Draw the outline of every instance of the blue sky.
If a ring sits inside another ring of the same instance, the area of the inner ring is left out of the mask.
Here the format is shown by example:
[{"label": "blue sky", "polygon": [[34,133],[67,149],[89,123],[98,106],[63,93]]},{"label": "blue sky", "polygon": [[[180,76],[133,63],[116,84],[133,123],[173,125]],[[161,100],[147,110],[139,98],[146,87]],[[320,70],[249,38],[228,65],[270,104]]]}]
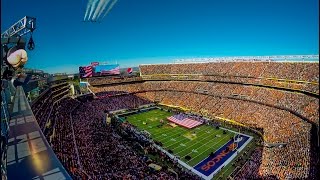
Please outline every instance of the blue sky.
[{"label": "blue sky", "polygon": [[82,23],[88,0],[2,0],[1,15],[1,32],[26,15],[37,18],[37,28],[33,35],[36,47],[33,51],[28,51],[29,59],[26,67],[42,69],[48,72],[63,72],[72,73],[78,71],[78,66],[87,65],[94,61],[114,63],[118,62],[121,67],[136,66],[140,64],[163,63],[170,63],[174,58],[258,55],[286,55],[319,54],[319,31],[318,20],[319,12],[317,0],[208,0],[119,0],[108,15],[99,23]]}]

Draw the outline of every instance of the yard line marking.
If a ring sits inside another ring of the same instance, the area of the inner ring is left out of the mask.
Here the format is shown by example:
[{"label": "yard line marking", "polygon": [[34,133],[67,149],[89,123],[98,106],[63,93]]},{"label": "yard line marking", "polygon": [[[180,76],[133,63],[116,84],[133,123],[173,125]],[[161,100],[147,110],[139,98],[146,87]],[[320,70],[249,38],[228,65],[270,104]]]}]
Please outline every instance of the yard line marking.
[{"label": "yard line marking", "polygon": [[156,136],[164,132],[166,132],[174,130],[172,128],[168,128],[164,131],[164,129],[162,128],[157,128],[159,129],[155,129],[155,131],[153,135]]},{"label": "yard line marking", "polygon": [[[187,163],[201,155],[210,149],[214,147],[220,142],[227,137],[229,136],[226,136],[223,138],[212,146],[213,147],[208,148],[204,151],[191,159],[192,160],[187,161]],[[218,150],[217,148],[216,152]],[[229,142],[228,140],[227,143]],[[224,145],[220,146],[221,147]],[[206,156],[205,158],[207,158]]]},{"label": "yard line marking", "polygon": [[[169,128],[166,130],[164,131],[162,128],[158,130],[157,129],[156,133],[152,134],[155,136],[159,136],[157,135],[164,133],[165,131],[165,133],[170,132],[168,134],[170,134],[176,132],[172,130],[174,129]],[[173,132],[170,133],[171,130]],[[158,133],[158,131],[159,131],[159,132]]]},{"label": "yard line marking", "polygon": [[195,149],[193,149],[192,152],[194,152],[198,153],[199,152]]},{"label": "yard line marking", "polygon": [[[159,138],[158,141],[161,141],[159,142],[166,140],[164,139],[170,138],[182,133],[183,132],[177,131],[179,132],[174,133],[171,135],[167,137],[163,138]],[[185,130],[184,132],[186,132]]]},{"label": "yard line marking", "polygon": [[[186,141],[186,145],[187,144],[191,142],[193,141],[185,137],[180,141],[179,141],[176,143],[171,144],[166,146],[165,148],[168,148],[174,145],[175,144],[176,144]],[[204,128],[198,132],[196,133],[200,135],[199,136],[198,138],[203,137],[201,135],[203,131],[205,131],[211,127],[208,127],[204,126]],[[176,150],[174,149],[179,148],[179,146],[178,146],[173,149],[171,150]]]},{"label": "yard line marking", "polygon": [[[170,144],[169,144],[165,147],[168,148],[173,145],[176,144],[180,143],[187,140],[188,141],[190,141],[190,139],[188,139],[185,137],[184,136],[181,140],[176,143]],[[204,127],[204,129],[197,132],[197,133],[201,133],[203,130],[207,128],[208,127]]]},{"label": "yard line marking", "polygon": [[[210,135],[210,137],[207,136],[205,133],[204,135],[198,138],[201,138],[201,140],[197,142],[194,145],[191,145],[189,148],[185,149],[187,150],[195,146],[198,146],[199,144],[202,144],[203,145],[202,143],[204,140],[205,142],[208,141],[207,143],[204,144],[206,144],[212,140],[215,140],[215,137],[218,137],[217,135],[220,133],[219,131],[213,131],[212,134]],[[212,138],[212,139],[211,139],[208,141],[208,138]],[[213,136],[213,139],[212,136]],[[222,132],[221,133],[222,133]]]},{"label": "yard line marking", "polygon": [[[203,132],[211,128],[210,126],[207,127],[198,132],[199,137],[198,135],[197,139],[201,139],[202,140],[204,136],[205,135],[206,136],[208,136],[204,134]],[[193,143],[195,143],[193,141],[188,139],[190,141],[186,141],[186,145],[189,146],[188,144]],[[178,146],[173,149],[175,149],[180,148]],[[183,142],[185,141],[180,141]]]},{"label": "yard line marking", "polygon": [[[187,144],[192,142],[193,141],[185,137],[184,138],[177,142],[178,143],[169,144],[165,147],[168,148],[176,144],[182,143],[182,142]],[[210,129],[210,127],[204,126],[205,127],[196,133],[200,135],[199,136],[198,138],[202,137],[201,134],[208,129]],[[177,148],[179,148],[179,146],[177,146],[173,149],[171,150],[173,150]]]},{"label": "yard line marking", "polygon": [[[158,133],[154,133],[157,132],[159,131],[159,135],[161,133],[163,133],[164,132],[162,128],[158,128],[160,129],[154,129],[157,130],[153,132],[154,135],[158,134]],[[150,123],[150,125],[154,127],[160,124],[157,122],[146,121],[149,123]],[[141,128],[139,129],[144,129],[144,127],[143,127],[139,124],[132,122],[131,124],[135,125],[139,127]]]},{"label": "yard line marking", "polygon": [[155,137],[163,133],[165,133],[169,135],[181,130],[184,130],[182,129],[178,129],[174,130],[170,128],[164,130],[163,128],[160,129],[154,132],[157,132],[153,134]]},{"label": "yard line marking", "polygon": [[[200,144],[204,141],[206,141],[208,142],[204,144],[199,147],[203,147],[201,146],[205,145],[209,143],[211,143],[211,141],[216,140],[215,135],[219,133],[219,131],[218,131],[212,135],[214,135],[214,138],[213,138],[208,141],[206,140],[209,138],[205,138],[200,141],[199,141],[193,145],[176,153],[177,154],[182,153],[180,152],[186,151],[194,147],[194,146],[198,146]],[[190,154],[189,152],[188,154]]]},{"label": "yard line marking", "polygon": [[[221,139],[219,140],[221,141],[219,141],[213,145],[209,147],[209,148],[204,151],[205,152],[209,149],[213,148],[215,145],[225,139],[223,138]],[[210,142],[211,142],[211,140],[206,143],[202,145],[195,149],[198,149],[206,145]],[[186,154],[188,155],[192,153],[191,151],[190,153]],[[216,139],[211,139],[214,140]],[[227,136],[226,135],[226,137],[227,137]]]},{"label": "yard line marking", "polygon": [[[152,135],[156,136],[161,133],[164,132],[172,131],[172,133],[173,133],[177,132],[177,129],[179,133],[181,129],[182,130],[185,132],[189,130],[190,129],[188,129],[178,126],[180,128],[175,129],[169,128],[168,130],[164,131],[162,129],[156,130],[160,132],[158,133],[156,133]],[[171,133],[167,133],[170,134],[171,134]]]},{"label": "yard line marking", "polygon": [[[158,140],[163,142],[166,141],[168,140],[166,139],[173,138],[179,138],[180,134],[185,133],[183,132],[178,132],[174,134],[169,136],[169,137],[162,138],[162,137],[159,139]],[[172,143],[174,143],[178,142],[176,141],[174,142]]]}]

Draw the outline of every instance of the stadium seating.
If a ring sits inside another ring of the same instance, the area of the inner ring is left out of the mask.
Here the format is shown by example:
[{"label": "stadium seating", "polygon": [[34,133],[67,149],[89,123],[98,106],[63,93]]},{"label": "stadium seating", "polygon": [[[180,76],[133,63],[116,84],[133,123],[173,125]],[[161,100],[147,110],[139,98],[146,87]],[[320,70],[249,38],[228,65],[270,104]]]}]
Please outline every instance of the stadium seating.
[{"label": "stadium seating", "polygon": [[[125,178],[130,179],[157,179],[160,175],[164,179],[173,179],[172,174],[165,170],[158,172],[150,172],[145,161],[133,150],[129,148],[130,143],[115,134],[113,127],[103,125],[104,112],[125,109],[130,109],[154,102],[183,107],[193,112],[209,117],[214,120],[226,119],[260,131],[267,144],[285,143],[285,146],[269,148],[265,147],[256,149],[249,160],[234,174],[234,179],[257,179],[261,178],[296,179],[315,179],[319,157],[312,141],[313,127],[319,126],[319,67],[319,63],[287,63],[265,62],[224,62],[220,63],[167,64],[159,65],[146,65],[140,66],[142,77],[118,79],[113,80],[98,78],[89,79],[90,88],[99,98],[83,103],[71,98],[64,98],[67,89],[62,86],[55,85],[41,96],[32,104],[32,108],[39,124],[58,157],[75,179]],[[182,170],[178,172],[179,176],[194,179],[191,174]],[[147,151],[158,151],[148,146]],[[111,167],[105,167],[106,162]],[[123,167],[118,169],[113,167]]]},{"label": "stadium seating", "polygon": [[[319,126],[319,82],[319,63],[289,63],[267,62],[223,62],[218,63],[171,64],[155,65],[144,65],[140,66],[143,81],[131,82],[131,84],[124,84],[118,83],[107,86],[94,86],[90,88],[95,92],[114,91],[125,91],[146,99],[153,101],[187,108],[199,113],[214,118],[221,117],[232,120],[253,128],[263,129],[264,140],[269,144],[286,143],[286,147],[276,148],[264,148],[260,150],[262,159],[254,174],[246,173],[247,165],[238,173],[239,178],[246,177],[274,177],[282,179],[291,178],[314,178],[316,163],[319,159],[311,141],[312,126]],[[248,162],[254,164],[256,162]]]},{"label": "stadium seating", "polygon": [[[48,101],[53,102],[53,95],[47,96],[48,90],[33,105],[35,114],[41,112],[49,107],[51,109],[48,114],[38,116],[38,120],[39,124],[44,122],[48,125],[44,129],[44,133],[57,156],[70,174],[73,179],[144,179],[157,179],[160,177],[163,179],[174,179],[176,176],[165,168],[159,171],[153,172],[148,166],[151,162],[146,162],[144,158],[139,155],[129,147],[129,142],[125,140],[115,133],[115,129],[110,126],[104,125],[104,112],[122,109],[128,109],[138,107],[145,104],[150,104],[150,101],[138,97],[131,94],[126,94],[122,92],[116,92],[98,93],[98,96],[105,97],[82,103],[75,99],[63,97],[54,103],[48,104]],[[180,171],[176,171],[181,178],[188,179],[198,179],[197,177],[181,169]],[[157,150],[150,146],[146,150],[160,155],[168,161],[173,161]],[[175,170],[179,169],[178,165]]]},{"label": "stadium seating", "polygon": [[44,130],[46,124],[49,116],[53,108],[53,105],[57,102],[64,97],[69,94],[69,84],[64,81],[61,83],[53,84],[52,86],[47,89],[36,99],[32,102],[31,107],[32,110],[36,118],[41,129]]},{"label": "stadium seating", "polygon": [[205,63],[183,64],[148,65],[142,65],[140,66],[142,77],[151,80],[164,80],[177,79],[178,75],[187,77],[191,80],[200,79],[203,81],[218,81],[223,82],[246,83],[255,84],[301,90],[319,94],[319,63],[293,63],[285,62],[287,63],[273,62],[224,62],[220,63]]}]

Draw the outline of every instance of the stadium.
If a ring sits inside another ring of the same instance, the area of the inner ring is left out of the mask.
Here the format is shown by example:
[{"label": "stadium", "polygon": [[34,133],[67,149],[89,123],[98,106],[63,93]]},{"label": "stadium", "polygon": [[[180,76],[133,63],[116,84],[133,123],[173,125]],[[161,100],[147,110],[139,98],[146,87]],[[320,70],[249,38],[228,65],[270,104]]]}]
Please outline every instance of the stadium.
[{"label": "stadium", "polygon": [[[119,104],[119,109],[107,109],[111,113],[120,109],[131,109],[139,115],[120,115],[125,123],[127,122],[140,130],[144,130],[150,133],[153,140],[160,143],[165,150],[172,152],[167,155],[179,156],[180,160],[185,162],[202,174],[211,174],[200,170],[194,165],[209,162],[211,152],[217,152],[225,143],[222,136],[220,141],[213,140],[211,134],[219,133],[210,128],[208,134],[204,134],[205,140],[201,137],[206,130],[206,126],[202,125],[194,130],[186,131],[183,126],[172,130],[153,128],[159,125],[158,119],[164,119],[171,115],[157,110],[153,110],[143,113],[136,109],[150,103],[155,103],[164,109],[168,109],[176,114],[183,113],[195,115],[196,119],[200,116],[200,122],[213,123],[213,127],[219,126],[234,129],[236,135],[238,130],[243,131],[245,136],[249,138],[254,137],[245,135],[250,132],[257,135],[253,150],[249,156],[248,161],[242,165],[241,159],[237,159],[232,163],[238,171],[230,171],[235,174],[234,178],[252,178],[256,179],[273,177],[282,179],[289,178],[303,178],[312,177],[316,170],[315,163],[318,156],[316,152],[317,142],[317,129],[319,125],[318,112],[318,80],[319,70],[318,63],[308,62],[261,62],[257,60],[241,62],[237,59],[233,62],[188,63],[152,65],[140,65],[141,78],[118,80],[112,82],[97,78],[88,79],[92,91],[98,97],[102,95],[121,95],[128,93],[132,98],[132,104],[125,105]],[[220,174],[230,173],[227,165],[225,169],[221,169]],[[191,135],[191,140],[178,137]],[[188,154],[192,159],[188,161],[183,158]],[[226,139],[227,142],[233,136],[232,132]],[[208,149],[201,149],[209,143]],[[192,139],[192,134],[196,134],[197,138]],[[98,107],[107,107],[101,103]],[[209,171],[213,173],[216,167]],[[154,117],[155,112],[160,114]],[[209,75],[208,71],[215,73]],[[249,71],[243,67],[249,67]],[[105,104],[108,100],[102,100]],[[172,109],[178,109],[177,113]],[[180,129],[185,131],[179,133]],[[290,162],[291,158],[295,162]],[[125,102],[128,100],[119,100]]]},{"label": "stadium", "polygon": [[[42,70],[28,69],[24,67],[28,59],[24,46],[28,46],[29,51],[34,49],[32,34],[35,29],[35,18],[26,16],[2,34],[2,55],[1,104],[1,165],[2,179],[88,179],[159,180],[222,179],[234,180],[257,179],[319,179],[320,175],[319,164],[320,160],[319,103],[319,55],[224,56],[195,58],[179,58],[163,63],[159,63],[147,60],[134,66],[118,63],[95,61],[73,68],[78,73],[70,74],[46,74]],[[101,21],[118,1],[96,1],[88,1],[84,21],[92,23]],[[31,37],[28,43],[22,37],[31,32]],[[101,8],[107,10],[103,16]],[[15,26],[26,23],[19,28]],[[33,26],[26,25],[27,21]]]}]

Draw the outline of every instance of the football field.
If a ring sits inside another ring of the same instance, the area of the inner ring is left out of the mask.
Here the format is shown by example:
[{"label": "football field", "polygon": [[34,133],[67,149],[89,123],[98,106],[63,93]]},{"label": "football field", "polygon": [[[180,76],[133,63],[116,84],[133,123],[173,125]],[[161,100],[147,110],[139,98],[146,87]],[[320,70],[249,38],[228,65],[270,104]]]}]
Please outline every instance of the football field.
[{"label": "football field", "polygon": [[[188,129],[180,126],[173,127],[167,119],[169,117],[173,115],[173,113],[165,111],[159,109],[155,109],[128,116],[126,118],[127,121],[141,130],[144,130],[150,133],[153,140],[161,142],[165,150],[178,157],[182,161],[190,166],[195,168],[200,165],[202,166],[209,161],[210,161],[209,157],[211,152],[220,152],[222,147],[230,146],[231,140],[234,136],[236,132],[226,131],[227,133],[223,135],[223,129],[217,129],[211,126],[204,124],[192,129]],[[190,156],[192,159],[186,159],[185,156]],[[163,125],[159,120],[164,120]],[[202,170],[198,171],[205,175],[205,172],[201,172]],[[214,171],[210,171],[208,174],[212,173]],[[200,167],[204,169],[206,168]]]}]

